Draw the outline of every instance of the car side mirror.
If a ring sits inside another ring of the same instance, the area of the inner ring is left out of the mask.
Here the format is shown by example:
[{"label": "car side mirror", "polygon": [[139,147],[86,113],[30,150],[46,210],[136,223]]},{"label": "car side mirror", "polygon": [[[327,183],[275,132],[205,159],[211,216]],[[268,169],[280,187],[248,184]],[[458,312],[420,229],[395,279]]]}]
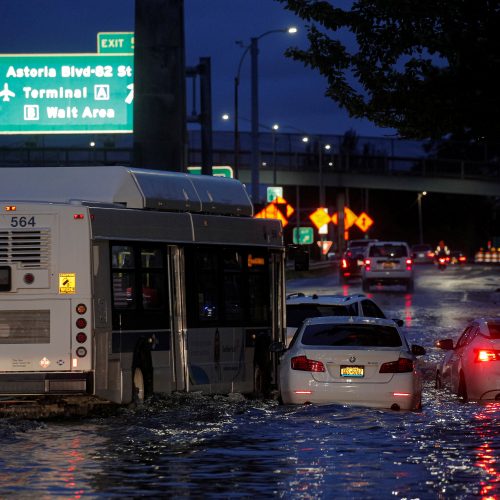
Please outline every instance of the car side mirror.
[{"label": "car side mirror", "polygon": [[411,352],[416,356],[421,356],[426,354],[426,352],[425,348],[419,345],[412,345],[411,348]]},{"label": "car side mirror", "polygon": [[269,349],[270,352],[279,353],[281,353],[285,351],[285,346],[283,342],[279,341],[275,341],[270,344]]},{"label": "car side mirror", "polygon": [[453,340],[451,339],[440,339],[442,340],[438,340],[435,344],[435,346],[444,350],[452,350],[454,349]]},{"label": "car side mirror", "polygon": [[403,327],[404,325],[404,320],[395,318],[393,318],[393,321],[398,325],[396,326]]}]

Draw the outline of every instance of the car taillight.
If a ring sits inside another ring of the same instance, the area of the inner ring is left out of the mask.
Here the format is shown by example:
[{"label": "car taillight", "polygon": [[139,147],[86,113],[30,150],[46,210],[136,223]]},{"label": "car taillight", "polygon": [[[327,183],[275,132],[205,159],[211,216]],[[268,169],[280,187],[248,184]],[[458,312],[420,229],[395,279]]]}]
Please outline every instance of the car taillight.
[{"label": "car taillight", "polygon": [[476,356],[475,361],[477,362],[481,362],[500,361],[500,350],[482,349],[480,350],[475,350]]},{"label": "car taillight", "polygon": [[413,361],[409,359],[405,358],[400,358],[396,361],[383,363],[380,368],[379,373],[404,373],[413,371]]},{"label": "car taillight", "polygon": [[299,356],[291,359],[291,369],[296,370],[314,372],[325,372],[325,368],[322,362],[309,359],[305,356]]},{"label": "car taillight", "polygon": [[370,271],[371,265],[371,260],[369,259],[365,259],[364,264],[364,266],[366,271]]},{"label": "car taillight", "polygon": [[341,262],[341,265],[342,269],[346,269],[347,267],[347,260],[343,258]]},{"label": "car taillight", "polygon": [[413,263],[412,259],[408,258],[407,260],[406,258],[406,270],[411,272]]}]

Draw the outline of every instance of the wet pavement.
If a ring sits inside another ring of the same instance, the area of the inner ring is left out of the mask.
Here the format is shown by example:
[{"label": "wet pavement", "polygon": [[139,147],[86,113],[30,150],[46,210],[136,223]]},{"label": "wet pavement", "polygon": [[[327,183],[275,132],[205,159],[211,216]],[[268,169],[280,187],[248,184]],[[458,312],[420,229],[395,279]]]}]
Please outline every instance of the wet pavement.
[{"label": "wet pavement", "polygon": [[[120,409],[114,416],[56,421],[0,420],[0,498],[135,498],[139,497],[270,498],[495,498],[500,496],[500,403],[461,403],[454,395],[434,390],[432,370],[443,352],[431,346],[439,338],[456,338],[468,320],[476,316],[498,314],[499,306],[495,292],[500,285],[500,269],[471,266],[460,268],[451,267],[441,274],[429,265],[418,268],[415,292],[410,295],[396,288],[373,290],[370,294],[389,316],[405,319],[405,331],[410,341],[423,345],[429,350],[424,359],[426,374],[422,412],[394,412],[337,405],[317,406],[281,406],[275,401],[249,401],[238,395],[209,397],[198,394],[181,394],[154,400],[139,409]],[[289,280],[287,292],[346,293],[362,292],[360,281],[342,287],[334,274],[312,279]]]}]

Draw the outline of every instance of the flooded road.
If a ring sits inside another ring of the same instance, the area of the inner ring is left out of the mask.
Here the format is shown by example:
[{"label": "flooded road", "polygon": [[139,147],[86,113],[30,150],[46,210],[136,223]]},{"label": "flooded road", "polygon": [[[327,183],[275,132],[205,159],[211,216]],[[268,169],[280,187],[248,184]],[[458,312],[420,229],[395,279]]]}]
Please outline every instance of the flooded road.
[{"label": "flooded road", "polygon": [[[500,496],[500,403],[462,403],[448,393],[435,392],[431,371],[443,352],[431,347],[438,338],[450,337],[456,339],[467,320],[476,316],[497,314],[499,306],[494,290],[500,286],[500,269],[475,267],[451,268],[440,274],[431,267],[418,268],[415,292],[409,295],[395,289],[375,290],[370,294],[389,316],[405,319],[405,331],[410,341],[423,345],[429,350],[424,359],[426,378],[422,412],[393,412],[337,405],[296,407],[279,405],[274,401],[248,401],[238,395],[213,397],[192,394],[154,400],[138,410],[122,409],[113,417],[40,422],[30,421],[0,420],[0,498],[135,498],[139,497],[270,498],[496,498]],[[335,275],[319,278],[289,280],[287,292],[354,293],[362,291],[359,281],[342,287]]]}]

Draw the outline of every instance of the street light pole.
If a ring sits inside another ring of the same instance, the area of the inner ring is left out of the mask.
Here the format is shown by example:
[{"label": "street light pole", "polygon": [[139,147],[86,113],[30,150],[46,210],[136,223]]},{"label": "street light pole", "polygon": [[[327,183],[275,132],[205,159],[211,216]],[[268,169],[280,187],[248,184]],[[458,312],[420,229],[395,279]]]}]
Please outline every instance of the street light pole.
[{"label": "street light pole", "polygon": [[426,195],[427,193],[428,192],[424,191],[420,193],[418,193],[417,201],[418,205],[419,227],[419,243],[423,245],[423,226],[422,209],[422,205],[421,201],[422,197]]},{"label": "street light pole", "polygon": [[262,38],[273,33],[288,33],[292,34],[298,32],[294,26],[287,29],[270,30],[256,37],[252,37],[250,45],[251,61],[251,146],[251,169],[252,199],[253,203],[259,203],[259,175],[260,161],[259,138],[259,107],[258,84],[258,41]]},{"label": "street light pole", "polygon": [[277,137],[276,135],[279,128],[279,124],[273,124],[272,127],[273,132],[272,133],[273,155],[273,185],[276,186],[277,184],[277,172],[276,157],[276,153]]},{"label": "street light pole", "polygon": [[252,201],[255,205],[259,200],[259,160],[260,156],[259,145],[259,117],[258,94],[258,39],[261,37],[252,37],[250,46],[251,56],[251,173],[252,195]]}]

